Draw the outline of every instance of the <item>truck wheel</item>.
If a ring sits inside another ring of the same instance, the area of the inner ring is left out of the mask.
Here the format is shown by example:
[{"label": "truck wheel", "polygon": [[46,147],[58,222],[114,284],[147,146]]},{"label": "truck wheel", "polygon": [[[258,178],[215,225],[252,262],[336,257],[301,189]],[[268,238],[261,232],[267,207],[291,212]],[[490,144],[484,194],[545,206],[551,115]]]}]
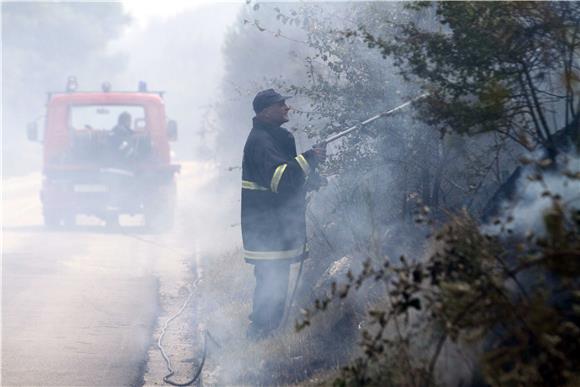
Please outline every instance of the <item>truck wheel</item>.
[{"label": "truck wheel", "polygon": [[119,218],[120,217],[116,214],[109,214],[105,219],[105,223],[107,228],[110,229],[116,229],[120,227]]}]

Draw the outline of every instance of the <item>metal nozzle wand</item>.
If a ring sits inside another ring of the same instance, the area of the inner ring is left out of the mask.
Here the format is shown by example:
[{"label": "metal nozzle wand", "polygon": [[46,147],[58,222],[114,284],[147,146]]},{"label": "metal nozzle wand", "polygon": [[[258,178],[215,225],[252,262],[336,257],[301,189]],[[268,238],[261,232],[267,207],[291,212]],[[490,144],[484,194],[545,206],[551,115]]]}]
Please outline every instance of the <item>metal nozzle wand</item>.
[{"label": "metal nozzle wand", "polygon": [[392,115],[400,110],[413,103],[430,95],[429,93],[425,93],[394,108],[376,115],[351,127],[329,137],[313,146],[314,148],[319,147],[324,147],[328,144],[352,132],[381,118]]}]

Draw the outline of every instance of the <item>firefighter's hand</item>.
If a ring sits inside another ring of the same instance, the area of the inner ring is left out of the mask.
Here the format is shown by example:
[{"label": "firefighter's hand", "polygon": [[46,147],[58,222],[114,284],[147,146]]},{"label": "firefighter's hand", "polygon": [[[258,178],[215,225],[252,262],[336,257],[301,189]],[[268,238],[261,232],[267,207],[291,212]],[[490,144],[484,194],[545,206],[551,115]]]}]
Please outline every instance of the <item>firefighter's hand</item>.
[{"label": "firefighter's hand", "polygon": [[327,152],[326,151],[326,144],[315,144],[312,149],[316,158],[317,159],[319,164],[324,162],[326,159]]}]

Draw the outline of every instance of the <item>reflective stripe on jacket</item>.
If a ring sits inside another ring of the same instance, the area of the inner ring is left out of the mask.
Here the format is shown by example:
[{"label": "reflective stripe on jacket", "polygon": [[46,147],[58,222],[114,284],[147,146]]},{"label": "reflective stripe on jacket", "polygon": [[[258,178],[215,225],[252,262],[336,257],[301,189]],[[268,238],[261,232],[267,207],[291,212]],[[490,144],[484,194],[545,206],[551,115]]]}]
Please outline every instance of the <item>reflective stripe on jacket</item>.
[{"label": "reflective stripe on jacket", "polygon": [[306,247],[305,204],[305,186],[306,177],[314,167],[314,155],[311,150],[297,156],[294,136],[284,128],[272,126],[259,122],[254,117],[254,125],[245,144],[242,168],[242,186],[241,221],[244,250],[244,258],[251,263],[268,260],[287,260],[296,261],[305,258]]}]

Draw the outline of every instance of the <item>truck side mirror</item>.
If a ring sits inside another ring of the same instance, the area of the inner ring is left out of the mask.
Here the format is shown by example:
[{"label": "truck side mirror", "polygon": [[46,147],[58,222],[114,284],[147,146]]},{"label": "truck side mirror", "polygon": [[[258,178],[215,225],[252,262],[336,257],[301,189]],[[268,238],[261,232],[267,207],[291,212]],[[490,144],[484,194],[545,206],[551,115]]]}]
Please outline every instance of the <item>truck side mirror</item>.
[{"label": "truck side mirror", "polygon": [[27,137],[29,141],[38,141],[38,127],[36,122],[32,122],[27,125]]},{"label": "truck side mirror", "polygon": [[171,141],[176,141],[178,138],[178,133],[177,122],[174,120],[169,120],[167,125],[167,129],[168,139]]}]

